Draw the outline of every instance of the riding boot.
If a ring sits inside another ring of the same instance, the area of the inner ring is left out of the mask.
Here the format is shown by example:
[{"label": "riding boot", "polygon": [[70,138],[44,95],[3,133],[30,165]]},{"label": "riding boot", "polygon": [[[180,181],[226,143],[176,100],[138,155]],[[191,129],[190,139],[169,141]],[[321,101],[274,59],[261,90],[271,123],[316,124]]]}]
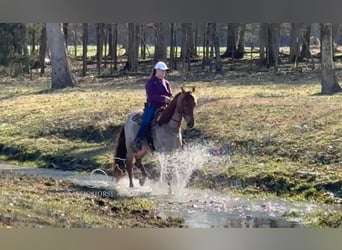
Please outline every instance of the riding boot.
[{"label": "riding boot", "polygon": [[141,150],[142,148],[142,139],[140,138],[136,138],[135,141],[135,147],[137,151]]}]

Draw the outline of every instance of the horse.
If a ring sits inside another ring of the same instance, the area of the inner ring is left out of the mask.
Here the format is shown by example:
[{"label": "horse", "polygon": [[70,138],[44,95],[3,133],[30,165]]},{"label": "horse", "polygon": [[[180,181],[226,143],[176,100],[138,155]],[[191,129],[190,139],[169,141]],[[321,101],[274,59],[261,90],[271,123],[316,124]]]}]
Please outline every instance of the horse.
[{"label": "horse", "polygon": [[127,169],[129,180],[129,187],[134,187],[132,173],[133,163],[135,163],[135,167],[141,170],[142,176],[139,180],[140,185],[143,186],[146,180],[147,174],[142,162],[144,156],[154,151],[159,152],[165,152],[169,153],[181,147],[183,142],[182,143],[181,124],[184,117],[184,119],[188,128],[192,128],[195,124],[194,115],[194,109],[197,103],[197,100],[194,94],[195,90],[195,86],[189,91],[185,91],[182,87],[180,92],[176,94],[158,118],[156,123],[151,125],[150,132],[149,134],[153,141],[153,148],[146,138],[142,142],[142,146],[141,150],[137,150],[134,145],[134,141],[140,125],[135,120],[136,116],[141,116],[143,112],[134,112],[129,114],[126,122],[122,127],[117,136],[116,142],[116,146],[113,151],[114,159],[112,166],[113,176],[119,180],[125,173]]}]

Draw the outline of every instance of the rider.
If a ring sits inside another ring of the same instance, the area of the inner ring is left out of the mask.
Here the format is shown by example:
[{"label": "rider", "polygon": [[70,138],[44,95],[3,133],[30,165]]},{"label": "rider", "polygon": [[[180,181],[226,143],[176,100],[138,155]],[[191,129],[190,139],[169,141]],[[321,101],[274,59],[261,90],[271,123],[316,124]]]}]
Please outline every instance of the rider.
[{"label": "rider", "polygon": [[146,82],[145,87],[147,99],[144,110],[141,126],[136,136],[135,141],[135,146],[137,150],[141,150],[142,146],[141,143],[145,136],[145,134],[152,120],[157,109],[167,104],[171,101],[172,95],[172,90],[169,82],[165,79],[166,71],[169,69],[165,63],[160,60],[155,66],[152,72],[150,79]]}]

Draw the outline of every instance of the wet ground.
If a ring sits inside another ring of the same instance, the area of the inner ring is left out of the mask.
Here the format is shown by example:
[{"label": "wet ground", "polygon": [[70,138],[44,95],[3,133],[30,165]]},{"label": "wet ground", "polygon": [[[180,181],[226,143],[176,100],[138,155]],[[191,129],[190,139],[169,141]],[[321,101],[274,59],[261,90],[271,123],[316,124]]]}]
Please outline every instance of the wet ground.
[{"label": "wet ground", "polygon": [[[133,179],[137,187],[128,189],[128,181],[126,178],[117,183],[112,178],[107,176],[100,170],[93,171],[92,173],[83,173],[40,168],[17,167],[9,165],[0,165],[0,170],[23,173],[31,175],[38,175],[55,178],[55,179],[70,180],[80,185],[97,188],[98,194],[105,198],[116,198],[110,196],[112,193],[121,196],[126,196],[145,197],[151,200],[157,204],[158,211],[161,217],[175,216],[184,218],[186,225],[192,228],[221,228],[225,227],[230,228],[283,228],[304,227],[301,218],[306,214],[318,209],[318,205],[308,203],[290,202],[279,200],[264,199],[258,200],[250,200],[240,197],[235,197],[225,194],[209,191],[188,189],[181,185],[174,185],[170,187],[165,181],[161,180],[156,182],[148,180],[144,187],[140,187],[137,179]],[[296,214],[295,218],[288,217],[284,217],[285,214]],[[116,192],[107,192],[112,190]]]}]

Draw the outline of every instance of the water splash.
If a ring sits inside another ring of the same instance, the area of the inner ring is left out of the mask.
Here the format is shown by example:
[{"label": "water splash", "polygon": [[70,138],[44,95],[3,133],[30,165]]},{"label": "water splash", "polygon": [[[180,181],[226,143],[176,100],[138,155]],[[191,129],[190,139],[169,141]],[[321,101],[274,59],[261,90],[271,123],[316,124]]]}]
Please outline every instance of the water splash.
[{"label": "water splash", "polygon": [[161,168],[160,173],[160,177],[159,182],[160,186],[167,186],[169,194],[180,195],[186,187],[191,176],[194,170],[198,170],[206,166],[210,165],[217,166],[218,162],[223,158],[214,156],[211,153],[211,149],[213,148],[212,143],[190,143],[192,144],[187,144],[181,149],[171,154],[163,153],[156,154]]}]

